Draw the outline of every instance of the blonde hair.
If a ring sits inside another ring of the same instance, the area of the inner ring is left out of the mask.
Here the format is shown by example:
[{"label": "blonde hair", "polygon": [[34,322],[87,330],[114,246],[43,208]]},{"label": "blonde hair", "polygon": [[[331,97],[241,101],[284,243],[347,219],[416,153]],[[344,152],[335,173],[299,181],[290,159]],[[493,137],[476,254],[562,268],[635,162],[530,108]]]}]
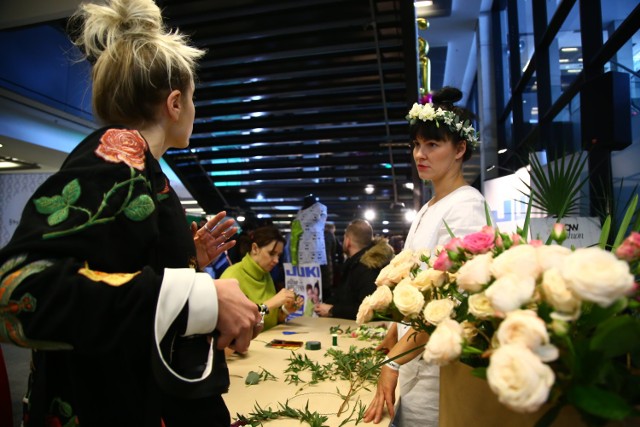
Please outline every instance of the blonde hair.
[{"label": "blonde hair", "polygon": [[70,20],[71,25],[80,23],[80,33],[74,42],[94,64],[92,73],[93,85],[92,99],[94,114],[105,123],[129,125],[149,122],[155,119],[157,107],[173,89],[185,91],[194,80],[196,61],[204,55],[205,51],[188,45],[187,38],[178,32],[169,30],[164,27],[160,10],[153,0],[108,0],[105,5],[83,3]]}]

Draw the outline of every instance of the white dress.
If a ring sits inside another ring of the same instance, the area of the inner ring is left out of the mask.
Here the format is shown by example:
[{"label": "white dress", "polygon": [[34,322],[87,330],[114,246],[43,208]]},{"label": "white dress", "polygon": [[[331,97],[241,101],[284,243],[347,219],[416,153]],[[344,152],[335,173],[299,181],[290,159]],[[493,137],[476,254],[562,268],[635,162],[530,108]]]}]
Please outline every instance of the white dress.
[{"label": "white dress", "polygon": [[324,234],[324,229],[327,217],[327,207],[321,203],[317,202],[307,208],[299,210],[295,219],[299,220],[303,231],[298,243],[298,263],[303,264],[316,263],[320,265],[326,265],[327,263]]},{"label": "white dress", "polygon": [[[446,244],[451,238],[443,222],[445,222],[457,238],[480,230],[486,223],[485,200],[481,193],[471,186],[462,186],[432,205],[425,204],[416,216],[408,233],[404,249],[417,250],[427,248],[433,250],[438,246]],[[398,427],[437,427],[439,416],[439,367],[426,364],[420,355],[402,366],[399,372],[399,398],[394,419],[392,425]],[[408,330],[408,326],[397,323],[399,340]]]}]

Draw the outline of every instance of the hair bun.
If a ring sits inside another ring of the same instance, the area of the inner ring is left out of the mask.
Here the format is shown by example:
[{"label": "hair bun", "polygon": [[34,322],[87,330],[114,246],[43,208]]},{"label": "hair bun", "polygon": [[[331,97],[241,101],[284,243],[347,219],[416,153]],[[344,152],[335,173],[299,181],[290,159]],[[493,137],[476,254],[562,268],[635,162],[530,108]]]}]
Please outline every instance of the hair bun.
[{"label": "hair bun", "polygon": [[446,86],[441,89],[437,92],[432,95],[432,99],[435,104],[447,104],[452,105],[456,102],[462,99],[462,92],[458,89],[450,86]]}]

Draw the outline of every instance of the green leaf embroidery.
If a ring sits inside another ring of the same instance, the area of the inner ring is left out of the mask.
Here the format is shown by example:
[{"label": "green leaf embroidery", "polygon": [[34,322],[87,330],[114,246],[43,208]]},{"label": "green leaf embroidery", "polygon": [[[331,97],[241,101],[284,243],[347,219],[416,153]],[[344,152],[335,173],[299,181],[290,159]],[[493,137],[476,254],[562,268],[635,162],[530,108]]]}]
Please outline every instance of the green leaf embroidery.
[{"label": "green leaf embroidery", "polygon": [[56,211],[65,207],[65,201],[60,195],[56,195],[52,197],[42,197],[34,200],[34,203],[38,212],[42,214],[50,214],[56,212]]},{"label": "green leaf embroidery", "polygon": [[[148,188],[152,187],[145,176],[138,174],[133,167],[130,167],[130,178],[123,181],[114,183],[112,187],[104,196],[96,212],[74,204],[81,196],[81,187],[78,179],[74,179],[64,186],[60,195],[33,199],[37,211],[42,214],[48,214],[47,222],[49,226],[55,226],[61,224],[68,219],[71,210],[83,212],[87,215],[87,221],[65,230],[55,231],[43,234],[43,239],[50,239],[76,233],[90,226],[113,221],[119,214],[124,213],[126,217],[134,221],[142,221],[149,217],[155,208],[153,200],[149,195],[143,194],[132,200],[135,185],[138,181]],[[109,199],[122,190],[126,191],[124,199],[116,212],[111,216],[103,216],[103,212],[109,205]]]},{"label": "green leaf embroidery", "polygon": [[66,204],[71,205],[76,202],[79,198],[81,194],[81,190],[80,185],[78,179],[75,179],[69,183],[63,188],[62,192],[62,196],[65,200]]},{"label": "green leaf embroidery", "polygon": [[144,194],[133,200],[130,204],[125,207],[124,213],[126,217],[134,221],[141,221],[149,217],[153,211],[155,207],[152,199],[148,195]]},{"label": "green leaf embroidery", "polygon": [[47,219],[47,221],[50,226],[54,226],[59,224],[63,222],[68,218],[69,214],[69,207],[65,207],[59,210],[58,210],[50,215]]}]

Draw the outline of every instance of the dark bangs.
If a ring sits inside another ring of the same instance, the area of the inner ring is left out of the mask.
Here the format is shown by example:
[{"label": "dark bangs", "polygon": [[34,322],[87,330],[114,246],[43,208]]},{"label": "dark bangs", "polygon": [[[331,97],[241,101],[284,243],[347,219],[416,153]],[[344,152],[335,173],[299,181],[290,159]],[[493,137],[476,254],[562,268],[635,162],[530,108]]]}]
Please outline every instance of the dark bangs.
[{"label": "dark bangs", "polygon": [[438,127],[435,121],[424,122],[418,119],[415,124],[410,125],[409,134],[410,132],[410,142],[414,141],[420,137],[426,140],[443,140],[455,142],[459,139],[458,135],[451,132],[446,125],[442,124]]}]

